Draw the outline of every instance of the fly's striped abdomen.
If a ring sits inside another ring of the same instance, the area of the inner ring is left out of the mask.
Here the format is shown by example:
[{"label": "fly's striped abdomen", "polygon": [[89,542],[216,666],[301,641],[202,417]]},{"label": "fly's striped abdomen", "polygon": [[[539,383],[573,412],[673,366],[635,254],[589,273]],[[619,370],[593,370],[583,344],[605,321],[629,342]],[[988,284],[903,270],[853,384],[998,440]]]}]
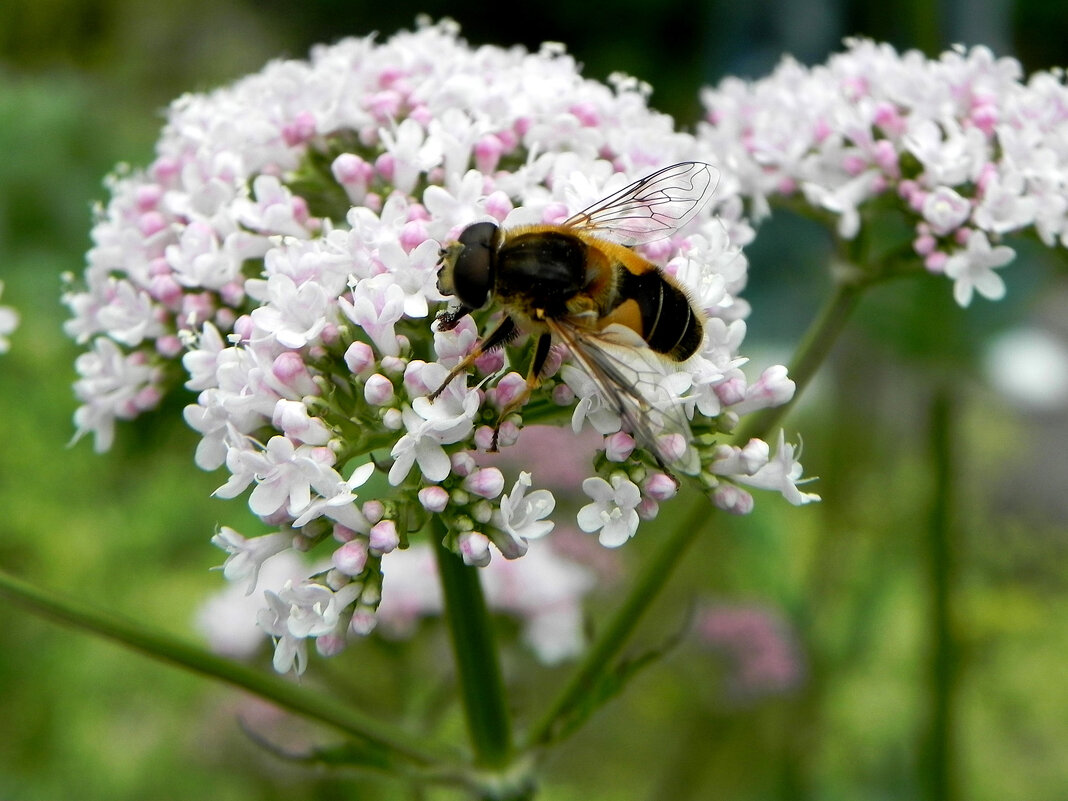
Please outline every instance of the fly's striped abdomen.
[{"label": "fly's striped abdomen", "polygon": [[675,361],[682,361],[693,355],[700,346],[703,334],[702,320],[696,312],[684,291],[669,280],[657,268],[637,275],[621,265],[618,269],[619,279],[617,308],[622,312],[627,305],[632,312],[635,304],[642,323],[639,332],[651,349]]}]

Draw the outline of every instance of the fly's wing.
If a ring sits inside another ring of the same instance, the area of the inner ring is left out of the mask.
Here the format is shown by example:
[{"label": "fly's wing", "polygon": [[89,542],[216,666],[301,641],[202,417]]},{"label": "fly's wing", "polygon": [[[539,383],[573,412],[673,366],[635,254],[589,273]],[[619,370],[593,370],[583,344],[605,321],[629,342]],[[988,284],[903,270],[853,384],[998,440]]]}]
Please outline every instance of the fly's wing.
[{"label": "fly's wing", "polygon": [[719,178],[719,171],[711,165],[703,162],[684,162],[666,167],[639,180],[576,214],[562,224],[566,227],[584,230],[627,246],[643,244],[670,236],[693,218],[713,195]]},{"label": "fly's wing", "polygon": [[[593,381],[603,402],[621,418],[623,429],[629,432],[640,446],[651,453],[661,469],[670,474],[674,470],[693,475],[699,471],[698,456],[692,445],[692,437],[685,408],[678,393],[671,390],[672,375],[684,380],[685,374],[674,371],[633,332],[621,326],[611,326],[601,331],[589,331],[564,320],[546,320],[555,339],[567,345],[580,369]],[[665,439],[669,435],[679,435],[686,448],[681,453]]]}]

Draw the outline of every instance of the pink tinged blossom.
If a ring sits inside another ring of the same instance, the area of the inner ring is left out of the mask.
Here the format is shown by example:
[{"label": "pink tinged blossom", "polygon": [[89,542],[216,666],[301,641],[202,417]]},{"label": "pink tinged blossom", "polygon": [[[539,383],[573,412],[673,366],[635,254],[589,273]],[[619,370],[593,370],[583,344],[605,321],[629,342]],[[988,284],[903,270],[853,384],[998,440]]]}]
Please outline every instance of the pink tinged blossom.
[{"label": "pink tinged blossom", "polygon": [[189,288],[219,289],[240,277],[241,259],[239,255],[224,248],[215,230],[206,223],[195,221],[184,227],[177,244],[166,246],[165,253],[166,261],[172,268],[175,280],[183,286]]},{"label": "pink tinged blossom", "polygon": [[[319,517],[326,517],[354,531],[366,533],[371,525],[366,516],[356,507],[355,502],[358,497],[354,490],[364,484],[374,472],[374,463],[367,463],[355,469],[346,481],[334,469],[325,470],[313,486],[317,495],[301,512],[293,522],[293,526],[298,528]],[[326,455],[326,449],[317,449],[315,453]]]},{"label": "pink tinged blossom", "polygon": [[374,175],[374,167],[359,156],[349,153],[343,153],[336,158],[331,167],[334,177],[345,190],[350,202],[357,204],[363,201]]},{"label": "pink tinged blossom", "polygon": [[796,387],[795,383],[787,376],[787,368],[781,365],[775,365],[765,369],[758,380],[747,388],[744,401],[732,406],[731,410],[740,415],[749,413],[756,410],[778,406],[788,402],[793,397]]},{"label": "pink tinged blossom", "polygon": [[802,492],[797,485],[801,482],[802,468],[795,456],[795,446],[785,443],[784,432],[780,430],[775,456],[769,459],[767,463],[752,473],[732,476],[735,481],[755,488],[779,491],[788,502],[794,505],[801,505],[820,500],[819,494]]},{"label": "pink tinged blossom", "polygon": [[394,327],[404,314],[405,292],[389,274],[382,274],[372,278],[358,281],[352,291],[352,300],[342,297],[338,299],[339,306],[346,317],[365,331],[381,354],[397,356],[400,352]]},{"label": "pink tinged blossom", "polygon": [[281,131],[283,140],[288,146],[293,147],[309,142],[317,133],[315,114],[309,111],[302,111],[295,115],[292,121],[283,125]]},{"label": "pink tinged blossom", "polygon": [[139,345],[143,340],[158,337],[164,330],[159,320],[158,308],[148,293],[136,288],[128,281],[112,279],[109,283],[109,301],[97,314],[97,324],[119,343],[132,347]]},{"label": "pink tinged blossom", "polygon": [[270,376],[277,381],[276,387],[279,391],[299,397],[318,394],[318,389],[305,362],[297,352],[287,351],[278,355],[271,364]]},{"label": "pink tinged blossom", "polygon": [[945,236],[961,226],[968,218],[971,212],[971,203],[951,188],[946,186],[941,186],[926,195],[922,208],[923,217],[929,224],[933,233],[939,236]]},{"label": "pink tinged blossom", "polygon": [[227,466],[232,475],[229,480],[214,492],[225,499],[235,497],[252,483],[256,484],[249,498],[249,507],[255,514],[266,517],[282,510],[297,516],[312,502],[312,487],[331,483],[333,455],[329,450],[305,445],[298,446],[286,437],[276,436],[271,438],[262,450],[232,444],[227,454]]},{"label": "pink tinged blossom", "polygon": [[292,543],[292,536],[281,532],[247,539],[231,527],[223,526],[210,542],[228,553],[228,557],[221,568],[226,579],[233,582],[248,580],[247,596],[252,594],[256,587],[260,570],[266,560],[290,547]]},{"label": "pink tinged blossom", "polygon": [[159,397],[158,393],[146,392],[157,379],[157,370],[145,361],[144,354],[135,352],[126,356],[114,341],[101,337],[93,340],[92,350],[82,354],[74,362],[79,377],[74,386],[75,395],[83,404],[75,411],[74,420],[77,430],[74,442],[91,431],[94,435],[94,450],[101,452],[109,450],[114,438],[115,419],[130,419],[146,409],[153,408]]},{"label": "pink tinged blossom", "polygon": [[277,402],[271,423],[286,436],[295,441],[310,445],[325,445],[329,442],[333,435],[321,419],[310,416],[307,406],[303,402],[281,399]]},{"label": "pink tinged blossom", "polygon": [[307,665],[307,646],[305,640],[290,633],[287,625],[290,613],[290,606],[275,593],[267,590],[264,594],[268,604],[267,609],[261,609],[258,615],[258,624],[268,635],[275,639],[275,649],[272,662],[274,670],[282,675],[294,671],[298,676],[303,674]]},{"label": "pink tinged blossom", "polygon": [[309,236],[307,207],[305,201],[291,192],[275,175],[262,174],[253,179],[252,190],[255,200],[241,199],[235,202],[233,212],[237,220],[244,228],[267,235],[283,235],[303,239]]},{"label": "pink tinged blossom", "polygon": [[572,416],[572,430],[578,434],[582,429],[584,422],[588,420],[598,433],[606,435],[619,431],[622,423],[620,415],[605,402],[595,382],[583,370],[566,364],[561,370],[562,378],[579,399]]},{"label": "pink tinged blossom", "polygon": [[[411,407],[405,407],[402,413],[406,433],[393,447],[391,454],[395,461],[389,472],[389,482],[395,486],[403,482],[416,462],[425,480],[435,483],[442,481],[450,472],[450,461],[442,446],[462,441],[470,435],[473,428],[473,418],[479,407],[478,393],[457,387],[457,382],[452,382],[433,403],[425,398],[416,398]],[[427,369],[440,368],[437,372],[444,378],[444,369],[437,365],[427,365]]]},{"label": "pink tinged blossom", "polygon": [[966,248],[951,255],[945,263],[944,268],[945,275],[954,280],[954,298],[960,306],[965,307],[969,305],[975,292],[990,300],[998,300],[1005,295],[1005,285],[1003,279],[993,271],[1013,261],[1016,252],[1008,246],[992,246],[983,231],[975,230],[969,236]]},{"label": "pink tinged blossom", "polygon": [[266,283],[267,295],[265,304],[253,310],[251,316],[253,323],[264,334],[272,337],[285,348],[298,349],[318,341],[331,320],[333,300],[319,282],[309,280],[298,286],[290,276],[280,273],[269,275]]},{"label": "pink tinged blossom", "polygon": [[598,540],[606,547],[619,547],[635,534],[639,523],[639,517],[636,510],[641,500],[640,488],[624,477],[613,474],[611,484],[598,476],[583,480],[583,491],[594,501],[580,509],[577,518],[578,526],[587,533],[599,532]]}]

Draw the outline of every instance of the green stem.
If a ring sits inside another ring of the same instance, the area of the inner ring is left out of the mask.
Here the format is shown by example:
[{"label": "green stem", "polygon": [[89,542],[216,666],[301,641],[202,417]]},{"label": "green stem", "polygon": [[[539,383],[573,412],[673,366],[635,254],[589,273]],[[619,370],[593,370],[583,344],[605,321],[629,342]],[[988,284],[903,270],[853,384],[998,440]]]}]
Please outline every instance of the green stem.
[{"label": "green stem", "polygon": [[491,770],[507,767],[513,756],[512,741],[503,685],[491,620],[482,591],[478,569],[467,565],[443,544],[444,527],[436,517],[432,535],[445,602],[445,611],[456,661],[462,701],[477,766]]},{"label": "green stem", "polygon": [[933,400],[930,427],[931,452],[934,468],[934,477],[928,539],[930,646],[930,709],[923,751],[925,767],[923,781],[929,798],[950,801],[955,798],[953,731],[956,670],[956,652],[952,618],[952,591],[954,583],[954,561],[952,557],[955,534],[953,515],[956,504],[955,476],[957,467],[953,446],[953,430],[954,406],[948,391],[940,389]]},{"label": "green stem", "polygon": [[734,437],[735,444],[743,445],[753,438],[764,438],[786,414],[791,409],[826,358],[849,318],[866,284],[856,280],[842,280],[837,283],[834,292],[824,305],[804,336],[796,351],[789,367],[789,374],[796,386],[793,398],[786,404],[750,415],[740,426]]},{"label": "green stem", "polygon": [[623,602],[599,634],[564,688],[542,717],[527,734],[525,742],[529,746],[544,746],[553,740],[559,725],[564,722],[575,705],[613,669],[616,658],[636,628],[641,618],[666,584],[698,533],[709,518],[709,501],[701,495],[686,521],[668,536],[645,564]]},{"label": "green stem", "polygon": [[334,727],[354,737],[380,747],[395,756],[429,769],[448,769],[458,758],[452,750],[431,745],[401,729],[343,705],[335,698],[318,693],[274,675],[260,672],[218,656],[197,646],[182,642],[171,635],[45,592],[0,570],[0,598],[5,598],[34,612],[116,641],[158,660],[182,667],[240,688],[298,714]]}]

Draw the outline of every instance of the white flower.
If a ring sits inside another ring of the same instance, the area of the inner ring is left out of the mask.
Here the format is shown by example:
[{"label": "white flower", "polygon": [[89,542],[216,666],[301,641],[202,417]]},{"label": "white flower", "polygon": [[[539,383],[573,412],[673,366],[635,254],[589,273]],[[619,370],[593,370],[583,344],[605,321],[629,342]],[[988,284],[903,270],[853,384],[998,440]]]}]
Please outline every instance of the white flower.
[{"label": "white flower", "polygon": [[219,531],[212,539],[212,543],[226,551],[229,555],[221,568],[227,580],[235,582],[248,579],[247,595],[251,595],[256,587],[259,573],[264,561],[292,546],[292,535],[279,532],[249,539],[227,526],[222,526]]},{"label": "white flower", "polygon": [[316,341],[330,321],[328,316],[335,307],[333,299],[329,298],[324,288],[312,279],[299,286],[286,274],[272,274],[267,280],[267,299],[265,305],[253,310],[251,316],[253,323],[265,334],[274,337],[283,347],[297,349]]},{"label": "white flower", "polygon": [[780,430],[777,444],[776,455],[750,474],[741,473],[731,476],[737,482],[761,489],[774,490],[780,492],[787,501],[794,505],[801,505],[820,500],[820,495],[813,493],[806,493],[799,490],[797,486],[801,479],[801,466],[795,457],[795,446],[785,443],[784,432]]},{"label": "white flower", "polygon": [[[19,315],[13,308],[6,306],[0,306],[0,354],[7,352],[10,346],[10,343],[7,337],[14,332],[18,325],[19,321]],[[4,286],[3,281],[0,281],[0,295],[2,295]]]},{"label": "white flower", "polygon": [[969,306],[974,291],[991,300],[998,300],[1005,295],[1005,285],[1003,279],[993,271],[1007,264],[1013,260],[1015,253],[1013,249],[1007,246],[992,247],[985,233],[975,229],[968,237],[966,248],[951,255],[944,265],[944,273],[954,280],[954,297],[960,306]]},{"label": "white flower", "polygon": [[544,519],[555,509],[555,498],[549,490],[540,489],[528,494],[527,490],[531,487],[531,473],[522,470],[511,492],[501,497],[499,511],[494,515],[493,524],[511,538],[511,543],[496,542],[506,556],[511,558],[525,554],[528,540],[542,538],[555,527],[553,521]]},{"label": "white flower", "polygon": [[971,211],[971,203],[949,186],[939,186],[933,191],[929,193],[924,201],[922,212],[924,218],[930,225],[933,232],[938,235],[945,235],[957,229],[966,221]]},{"label": "white flower", "polygon": [[618,547],[635,534],[639,523],[637,508],[641,500],[640,490],[634,483],[619,475],[613,475],[610,483],[599,477],[586,478],[583,482],[583,491],[594,501],[580,509],[576,518],[580,528],[587,533],[600,532],[598,538],[602,545],[609,547]]}]

